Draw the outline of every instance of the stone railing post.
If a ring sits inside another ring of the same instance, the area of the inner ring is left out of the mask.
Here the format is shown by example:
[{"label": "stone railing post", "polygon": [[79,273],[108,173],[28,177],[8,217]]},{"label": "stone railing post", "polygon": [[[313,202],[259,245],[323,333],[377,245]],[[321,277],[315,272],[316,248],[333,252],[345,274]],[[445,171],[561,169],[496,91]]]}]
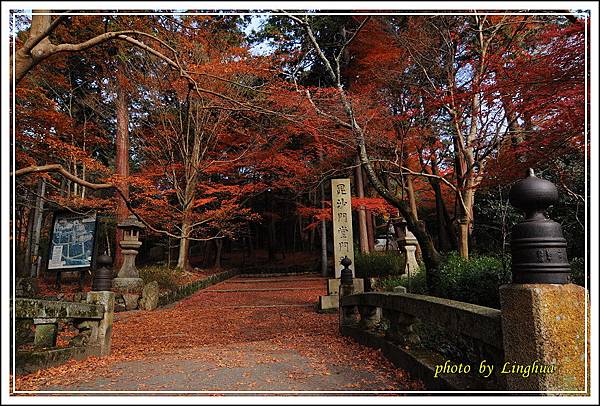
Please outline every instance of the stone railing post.
[{"label": "stone railing post", "polygon": [[104,315],[97,325],[88,325],[84,323],[80,328],[90,328],[91,332],[88,345],[91,347],[97,347],[93,350],[102,356],[110,355],[112,336],[112,328],[114,312],[115,298],[115,293],[110,291],[111,285],[110,275],[113,273],[107,267],[113,260],[109,257],[104,255],[98,260],[101,266],[97,271],[92,286],[93,291],[87,292],[87,302],[91,304],[98,304],[104,306]]},{"label": "stone railing post", "polygon": [[383,317],[387,320],[389,324],[385,334],[387,340],[404,345],[419,345],[421,341],[419,336],[413,331],[413,324],[417,323],[417,318],[408,314],[393,310],[387,309],[383,309]]},{"label": "stone railing post", "polygon": [[[537,178],[531,169],[528,177],[515,184],[510,192],[510,201],[512,205],[524,211],[526,215],[525,221],[513,226],[511,246],[513,283],[500,287],[501,311],[505,362],[501,367],[506,374],[507,385],[510,390],[550,391],[585,391],[586,362],[588,355],[585,351],[587,336],[585,329],[586,290],[582,287],[569,283],[569,265],[566,254],[566,243],[559,224],[545,217],[543,211],[558,200],[558,191],[553,183]],[[526,367],[529,372],[527,377],[523,372]]]},{"label": "stone railing post", "polygon": [[381,315],[381,309],[377,307],[373,306],[368,306],[358,306],[358,310],[360,315],[359,328],[367,330],[372,330],[376,328],[380,321]]},{"label": "stone railing post", "polygon": [[47,348],[56,346],[58,331],[58,320],[54,318],[55,319],[42,318],[38,319],[34,318],[33,323],[35,327],[34,346],[37,348]]}]

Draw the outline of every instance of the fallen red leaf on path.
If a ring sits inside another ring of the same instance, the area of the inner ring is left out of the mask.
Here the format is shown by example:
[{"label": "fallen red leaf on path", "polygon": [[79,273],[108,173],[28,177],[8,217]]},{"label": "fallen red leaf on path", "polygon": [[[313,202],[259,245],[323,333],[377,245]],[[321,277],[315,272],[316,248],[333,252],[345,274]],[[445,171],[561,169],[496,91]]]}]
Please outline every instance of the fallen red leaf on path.
[{"label": "fallen red leaf on path", "polygon": [[[338,314],[318,314],[313,307],[292,306],[299,304],[316,304],[319,295],[326,294],[325,279],[319,287],[303,283],[301,276],[288,284],[292,287],[309,287],[301,290],[247,291],[259,285],[267,285],[271,283],[239,283],[239,277],[195,294],[170,307],[149,311],[138,311],[133,315],[114,321],[112,351],[109,357],[90,357],[81,361],[72,360],[59,366],[16,377],[16,390],[39,390],[49,386],[64,387],[101,378],[114,382],[119,382],[119,367],[126,361],[140,361],[159,358],[175,354],[182,359],[202,361],[203,365],[214,365],[219,368],[229,369],[281,362],[279,354],[293,352],[308,359],[313,372],[297,369],[287,374],[286,379],[300,382],[312,376],[331,376],[333,368],[346,368],[374,375],[376,383],[384,390],[392,387],[402,390],[423,388],[420,383],[410,379],[406,373],[399,371],[377,350],[362,346],[339,334]],[[256,307],[233,308],[229,306],[258,306],[267,304],[293,305],[266,308]],[[147,379],[165,371],[148,370],[139,379]],[[249,363],[245,349],[251,344],[253,362]],[[349,388],[369,386],[360,382],[350,382]],[[248,391],[249,382],[238,382],[244,389]],[[217,290],[238,290],[235,292],[213,292]],[[274,383],[273,390],[279,389]]]}]

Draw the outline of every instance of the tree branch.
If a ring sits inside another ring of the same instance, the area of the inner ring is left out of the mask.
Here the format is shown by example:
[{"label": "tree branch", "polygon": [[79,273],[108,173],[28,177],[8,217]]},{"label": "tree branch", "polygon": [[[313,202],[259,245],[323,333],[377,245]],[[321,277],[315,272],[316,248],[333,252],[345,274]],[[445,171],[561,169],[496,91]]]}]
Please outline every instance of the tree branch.
[{"label": "tree branch", "polygon": [[313,100],[309,90],[307,89],[306,88],[305,92],[309,101],[317,113],[329,119],[334,121],[341,126],[348,129],[352,130],[353,128],[351,124],[344,121],[337,117],[325,112],[316,106],[316,105]]},{"label": "tree branch", "polygon": [[[129,211],[141,222],[152,231],[177,239],[181,239],[183,237],[171,233],[165,230],[157,229],[147,222],[132,206],[130,201],[118,186],[110,183],[93,183],[82,179],[65,170],[63,166],[59,164],[49,164],[51,165],[37,166],[31,166],[20,169],[14,172],[11,176],[19,177],[31,174],[49,172],[57,172],[73,182],[89,188],[93,190],[115,189],[126,205]],[[189,240],[198,241],[207,241],[224,237],[218,235],[217,236],[201,239],[197,238],[187,237]]]},{"label": "tree branch", "polygon": [[353,34],[342,46],[335,58],[338,63],[339,61],[345,48],[351,43],[366,24],[369,20],[370,20],[371,16],[367,16],[360,24],[359,26]]},{"label": "tree branch", "polygon": [[23,52],[28,53],[45,38],[49,36],[50,33],[54,31],[59,24],[68,16],[64,15],[60,15],[53,21],[51,23],[47,28],[35,37],[29,37],[22,49]]}]

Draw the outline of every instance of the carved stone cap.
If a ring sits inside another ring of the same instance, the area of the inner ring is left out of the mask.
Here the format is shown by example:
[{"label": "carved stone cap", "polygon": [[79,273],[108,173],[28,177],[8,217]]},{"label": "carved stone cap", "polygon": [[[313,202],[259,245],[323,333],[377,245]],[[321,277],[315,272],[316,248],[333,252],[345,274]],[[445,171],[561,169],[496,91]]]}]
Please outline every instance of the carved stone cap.
[{"label": "carved stone cap", "polygon": [[146,227],[143,223],[139,221],[135,215],[131,215],[117,225],[117,227],[122,228],[141,229],[145,229]]}]

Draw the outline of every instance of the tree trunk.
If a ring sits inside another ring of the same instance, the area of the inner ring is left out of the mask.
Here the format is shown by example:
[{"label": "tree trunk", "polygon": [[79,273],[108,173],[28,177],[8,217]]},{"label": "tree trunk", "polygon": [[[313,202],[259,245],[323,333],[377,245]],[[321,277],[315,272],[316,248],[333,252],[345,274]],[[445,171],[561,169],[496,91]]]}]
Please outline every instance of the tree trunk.
[{"label": "tree trunk", "polygon": [[460,192],[464,203],[464,208],[462,203],[459,203],[460,210],[458,234],[458,250],[461,257],[468,259],[469,257],[469,239],[472,227],[474,195],[474,190],[472,187],[472,183],[470,180],[467,184],[467,190]]},{"label": "tree trunk", "polygon": [[445,210],[445,205],[443,199],[439,182],[435,181],[430,183],[434,191],[435,198],[436,204],[436,214],[438,226],[438,249],[443,252],[449,251],[451,247],[449,236],[448,223],[447,225],[444,212]]},{"label": "tree trunk", "polygon": [[182,230],[178,257],[177,268],[183,270],[188,270],[190,266],[189,259],[189,250],[190,242],[189,238],[190,228],[190,220],[187,215],[182,222]]},{"label": "tree trunk", "polygon": [[366,219],[367,239],[367,243],[369,251],[367,252],[373,252],[375,249],[375,243],[376,231],[374,226],[375,224],[372,211],[370,210],[366,210]]},{"label": "tree trunk", "polygon": [[[43,59],[44,59],[51,50],[52,45],[47,37],[43,39],[34,47],[28,52],[24,49],[29,45],[29,40],[35,38],[44,33],[50,26],[52,15],[47,15],[33,14],[31,20],[31,26],[28,40],[20,49],[15,52],[15,82],[17,83],[34,67]],[[33,10],[34,13],[42,12],[46,12],[49,10]]]},{"label": "tree trunk", "polygon": [[[321,229],[321,275],[325,277],[328,276],[328,266],[327,243],[327,230],[326,221],[324,220],[320,223]],[[324,209],[325,207],[325,189],[324,182],[321,182],[320,188],[321,194],[321,208]]]},{"label": "tree trunk", "polygon": [[[436,200],[436,212],[438,217],[439,233],[439,248],[441,251],[456,250],[458,246],[457,239],[458,232],[454,223],[450,217],[444,200],[440,180],[433,178],[429,178],[430,184],[434,192]],[[433,175],[440,176],[438,168],[438,163],[436,160],[432,160],[431,165],[431,172]]]},{"label": "tree trunk", "polygon": [[38,180],[38,185],[36,203],[34,215],[34,220],[32,242],[31,256],[33,260],[31,266],[30,277],[36,277],[39,272],[38,265],[39,247],[42,223],[44,207],[44,202],[43,198],[45,195],[45,183],[44,179]]},{"label": "tree trunk", "polygon": [[34,214],[35,214],[33,209],[29,209],[28,214],[27,229],[25,237],[25,251],[23,257],[23,261],[22,266],[18,271],[19,276],[25,277],[29,276],[32,264],[31,258],[32,254],[32,247],[34,218]]},{"label": "tree trunk", "polygon": [[169,236],[167,236],[167,268],[170,269],[171,267],[171,237]]},{"label": "tree trunk", "polygon": [[268,253],[269,257],[269,261],[276,261],[276,254],[277,250],[276,245],[277,245],[275,231],[276,233],[275,224],[275,220],[274,213],[272,212],[269,220],[268,229],[269,250]]},{"label": "tree trunk", "polygon": [[[359,241],[360,245],[360,249],[361,253],[366,253],[370,252],[370,248],[368,232],[367,225],[367,214],[364,206],[360,206],[358,210]],[[357,156],[357,163],[359,164],[355,169],[356,191],[358,198],[364,198],[364,186],[362,173],[362,169],[360,165],[360,160]]]},{"label": "tree trunk", "polygon": [[223,240],[220,238],[218,238],[213,241],[215,241],[216,249],[216,253],[214,265],[215,268],[220,269],[221,267],[221,257],[223,244]]},{"label": "tree trunk", "polygon": [[[128,107],[126,92],[123,86],[125,78],[121,70],[121,65],[117,74],[117,87],[116,110],[117,125],[116,126],[116,146],[115,171],[120,179],[119,186],[123,193],[125,198],[129,199],[129,185],[126,179],[129,175],[129,137],[128,128],[129,124]],[[116,241],[114,267],[119,269],[123,262],[123,257],[119,243],[123,237],[122,229],[116,228]],[[127,206],[123,199],[117,199],[117,222],[123,221],[129,214]]]},{"label": "tree trunk", "polygon": [[[462,199],[459,203],[459,213],[458,220],[459,224],[458,235],[458,250],[461,257],[468,259],[469,255],[469,238],[473,220],[472,210],[475,188],[474,175],[475,160],[473,154],[473,148],[472,143],[476,141],[478,129],[477,124],[481,106],[480,94],[478,89],[475,89],[471,103],[470,124],[469,131],[463,139],[458,121],[458,117],[454,115],[454,120],[457,134],[454,138],[454,142],[457,152],[457,157],[455,161],[456,166],[455,171],[457,175],[457,182],[460,188],[457,196]],[[478,87],[483,74],[485,55],[485,51],[482,51],[480,68],[476,73],[473,79],[473,86]]]},{"label": "tree trunk", "polygon": [[405,178],[406,188],[409,201],[409,203],[411,211],[418,220],[418,214],[416,202],[416,197],[414,191],[413,184],[413,180],[411,175],[406,175]]},{"label": "tree trunk", "polygon": [[468,242],[468,235],[469,237],[468,228],[468,221],[464,218],[459,219],[458,232],[459,230],[458,241],[458,249],[459,255],[463,258],[468,259],[469,255]]}]

